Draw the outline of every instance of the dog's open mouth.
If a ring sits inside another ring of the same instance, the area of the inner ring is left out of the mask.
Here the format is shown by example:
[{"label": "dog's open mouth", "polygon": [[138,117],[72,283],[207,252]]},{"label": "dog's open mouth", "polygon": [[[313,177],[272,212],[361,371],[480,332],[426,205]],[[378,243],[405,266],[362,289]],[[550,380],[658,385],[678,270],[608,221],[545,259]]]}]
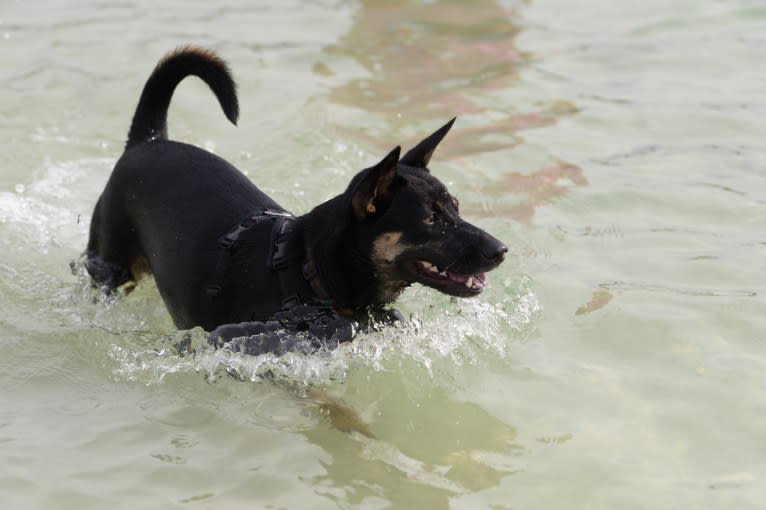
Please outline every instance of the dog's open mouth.
[{"label": "dog's open mouth", "polygon": [[485,273],[478,273],[469,275],[456,273],[442,269],[431,263],[422,260],[416,262],[415,266],[420,277],[420,283],[430,286],[444,293],[461,297],[472,296],[481,293],[486,285],[486,278]]}]

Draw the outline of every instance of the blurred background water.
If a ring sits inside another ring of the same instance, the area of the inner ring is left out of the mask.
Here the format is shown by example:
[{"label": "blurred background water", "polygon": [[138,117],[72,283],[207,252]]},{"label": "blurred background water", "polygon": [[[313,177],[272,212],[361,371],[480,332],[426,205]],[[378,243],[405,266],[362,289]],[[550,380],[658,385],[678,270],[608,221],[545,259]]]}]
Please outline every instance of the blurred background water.
[{"label": "blurred background water", "polygon": [[[352,0],[103,2],[63,0],[54,3],[6,1],[0,7],[0,504],[7,509],[131,508],[622,508],[762,508],[766,499],[766,198],[765,7],[759,0],[661,1]],[[238,128],[228,124],[210,92],[198,81],[184,81],[173,99],[169,122],[171,137],[202,146],[230,160],[279,202],[298,214],[341,191],[350,177],[400,143],[406,148],[457,114],[459,120],[432,161],[432,170],[460,197],[463,215],[507,241],[511,254],[480,299],[456,302],[424,288],[409,289],[400,303],[413,325],[362,337],[330,355],[253,358],[210,352],[181,356],[171,348],[173,327],[151,281],[122,301],[104,303],[67,266],[84,249],[91,210],[121,149],[143,83],[161,55],[187,42],[212,47],[230,62],[239,85],[242,114]],[[359,425],[354,432],[329,415],[328,401],[338,402]],[[281,384],[262,379],[275,373]]]}]

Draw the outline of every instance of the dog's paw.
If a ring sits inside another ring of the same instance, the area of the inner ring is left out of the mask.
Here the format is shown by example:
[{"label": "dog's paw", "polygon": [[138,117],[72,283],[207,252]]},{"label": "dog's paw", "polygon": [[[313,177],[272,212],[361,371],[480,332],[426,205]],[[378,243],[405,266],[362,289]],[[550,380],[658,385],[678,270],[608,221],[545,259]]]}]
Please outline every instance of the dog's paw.
[{"label": "dog's paw", "polygon": [[299,305],[287,311],[280,312],[275,315],[275,319],[279,321],[286,330],[299,334],[304,334],[310,338],[317,349],[334,349],[341,343],[351,341],[356,333],[357,328],[354,322],[342,317],[331,307],[321,306]]},{"label": "dog's paw", "polygon": [[403,324],[407,322],[407,320],[403,314],[398,309],[392,308],[383,310],[383,318],[381,322],[388,324]]}]

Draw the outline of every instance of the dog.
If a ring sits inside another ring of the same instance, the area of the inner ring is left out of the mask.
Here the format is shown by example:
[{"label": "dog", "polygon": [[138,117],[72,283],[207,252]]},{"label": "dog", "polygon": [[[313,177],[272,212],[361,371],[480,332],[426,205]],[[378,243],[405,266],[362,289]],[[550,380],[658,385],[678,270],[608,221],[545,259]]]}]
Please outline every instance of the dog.
[{"label": "dog", "polygon": [[[180,329],[203,328],[218,346],[237,338],[258,338],[255,342],[235,344],[235,348],[251,353],[309,350],[350,340],[359,324],[400,320],[400,314],[388,307],[406,287],[417,282],[453,297],[477,296],[487,286],[485,273],[501,264],[508,249],[503,243],[460,217],[458,201],[427,168],[433,153],[453,124],[454,118],[400,158],[400,146],[395,148],[378,163],[356,174],[342,193],[295,218],[227,161],[196,146],[169,140],[166,120],[171,97],[178,83],[193,74],[208,84],[228,119],[236,125],[239,111],[235,82],[226,63],[210,50],[186,45],[163,56],[146,82],[133,117],[124,150],[95,206],[84,260],[93,284],[109,294],[134,282],[143,274],[150,272],[175,325]],[[306,343],[284,340],[294,334],[311,339]]]}]

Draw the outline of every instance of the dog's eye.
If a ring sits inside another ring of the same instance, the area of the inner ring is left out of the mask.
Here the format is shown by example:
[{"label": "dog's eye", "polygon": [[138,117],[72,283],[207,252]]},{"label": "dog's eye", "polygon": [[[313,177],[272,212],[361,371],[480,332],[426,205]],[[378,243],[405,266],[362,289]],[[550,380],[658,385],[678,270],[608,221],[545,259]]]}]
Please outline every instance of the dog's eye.
[{"label": "dog's eye", "polygon": [[431,225],[434,224],[435,220],[435,214],[432,213],[432,214],[427,217],[423,220],[427,225]]}]

